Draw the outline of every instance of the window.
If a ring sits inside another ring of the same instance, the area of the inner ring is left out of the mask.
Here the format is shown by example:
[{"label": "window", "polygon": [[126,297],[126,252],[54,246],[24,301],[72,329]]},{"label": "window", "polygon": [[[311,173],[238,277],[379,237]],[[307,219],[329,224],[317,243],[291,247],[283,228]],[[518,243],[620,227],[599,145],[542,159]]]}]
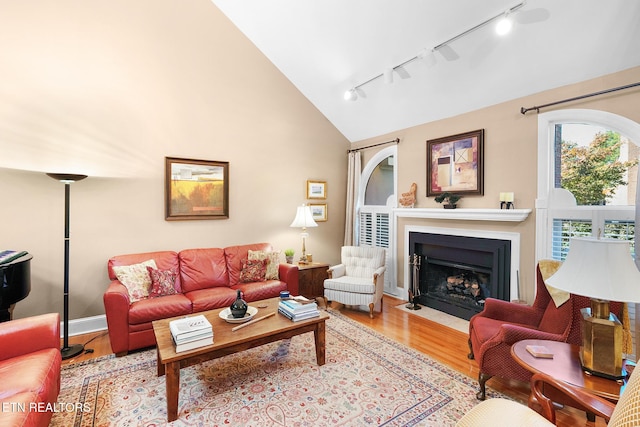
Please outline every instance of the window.
[{"label": "window", "polygon": [[392,210],[396,205],[396,193],[397,171],[395,165],[397,147],[393,146],[382,150],[375,155],[362,170],[357,212],[358,222],[358,245],[380,247],[387,249],[387,255],[385,279],[385,292],[397,294],[397,287],[395,279],[395,273],[391,270],[392,264],[390,247],[393,237],[393,231],[391,227],[391,220]]},{"label": "window", "polygon": [[[538,196],[536,202],[536,260],[547,258],[564,260],[568,251],[570,237],[585,236],[602,237],[628,240],[632,242],[632,255],[634,255],[636,189],[638,178],[637,160],[640,150],[636,144],[640,143],[640,125],[623,117],[602,111],[588,110],[560,110],[538,115]],[[629,304],[629,314],[634,335],[635,304]],[[595,153],[598,149],[605,147],[601,152]]]}]

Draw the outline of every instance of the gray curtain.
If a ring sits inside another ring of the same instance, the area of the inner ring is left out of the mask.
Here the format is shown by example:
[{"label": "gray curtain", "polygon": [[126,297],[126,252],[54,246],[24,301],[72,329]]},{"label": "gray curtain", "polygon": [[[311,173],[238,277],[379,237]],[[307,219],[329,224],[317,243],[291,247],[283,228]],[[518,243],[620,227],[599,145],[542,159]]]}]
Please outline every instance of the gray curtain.
[{"label": "gray curtain", "polygon": [[347,189],[346,202],[345,223],[344,246],[351,246],[357,244],[357,238],[356,234],[357,230],[357,225],[356,206],[360,182],[361,170],[361,156],[359,151],[348,152],[348,166]]}]

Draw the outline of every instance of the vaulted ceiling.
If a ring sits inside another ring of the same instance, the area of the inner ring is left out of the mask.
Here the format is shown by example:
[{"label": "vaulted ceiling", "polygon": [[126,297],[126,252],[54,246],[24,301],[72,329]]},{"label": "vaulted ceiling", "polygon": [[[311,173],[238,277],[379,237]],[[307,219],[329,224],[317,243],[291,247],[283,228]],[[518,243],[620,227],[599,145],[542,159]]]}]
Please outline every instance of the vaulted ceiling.
[{"label": "vaulted ceiling", "polygon": [[381,76],[360,87],[357,101],[345,101],[343,93],[417,56],[422,51],[431,52],[434,47],[519,4],[521,0],[242,0],[211,0],[351,142],[370,138],[557,87],[585,80],[640,65],[640,2],[625,0],[529,0],[510,16],[515,23],[511,33],[502,37],[495,34],[493,22],[449,43],[435,52],[436,63],[431,65],[425,60],[413,60],[393,72],[393,83],[386,83]]}]

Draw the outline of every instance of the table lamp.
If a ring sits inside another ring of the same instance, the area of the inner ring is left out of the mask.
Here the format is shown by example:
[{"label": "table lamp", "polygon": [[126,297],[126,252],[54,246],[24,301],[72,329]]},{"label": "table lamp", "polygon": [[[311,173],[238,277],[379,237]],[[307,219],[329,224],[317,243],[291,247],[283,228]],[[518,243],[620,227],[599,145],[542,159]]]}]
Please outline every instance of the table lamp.
[{"label": "table lamp", "polygon": [[307,264],[308,262],[306,253],[305,242],[306,237],[308,237],[308,233],[306,231],[306,227],[318,227],[317,223],[314,221],[312,213],[310,207],[304,204],[301,206],[297,207],[297,212],[295,217],[293,221],[289,227],[302,228],[302,255],[299,262],[302,264]]},{"label": "table lamp", "polygon": [[625,377],[622,367],[623,359],[622,355],[623,337],[622,325],[615,315],[609,311],[609,301],[636,303],[640,302],[640,273],[631,257],[629,242],[625,240],[581,238],[571,238],[569,251],[566,259],[556,273],[546,280],[547,284],[561,290],[591,298],[591,308],[582,308],[582,346],[580,352],[582,367],[586,372],[599,376],[617,380]]}]

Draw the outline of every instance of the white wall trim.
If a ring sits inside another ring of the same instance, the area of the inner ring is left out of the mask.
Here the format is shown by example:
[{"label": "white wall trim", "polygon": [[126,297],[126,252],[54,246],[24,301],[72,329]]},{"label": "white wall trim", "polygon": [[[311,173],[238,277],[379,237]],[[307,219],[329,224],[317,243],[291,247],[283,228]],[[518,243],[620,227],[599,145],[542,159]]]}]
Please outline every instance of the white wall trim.
[{"label": "white wall trim", "polygon": [[[73,336],[106,330],[107,330],[106,314],[76,319],[74,319],[69,321],[69,336]],[[64,326],[63,322],[60,322],[60,330],[62,335],[64,332]]]}]

